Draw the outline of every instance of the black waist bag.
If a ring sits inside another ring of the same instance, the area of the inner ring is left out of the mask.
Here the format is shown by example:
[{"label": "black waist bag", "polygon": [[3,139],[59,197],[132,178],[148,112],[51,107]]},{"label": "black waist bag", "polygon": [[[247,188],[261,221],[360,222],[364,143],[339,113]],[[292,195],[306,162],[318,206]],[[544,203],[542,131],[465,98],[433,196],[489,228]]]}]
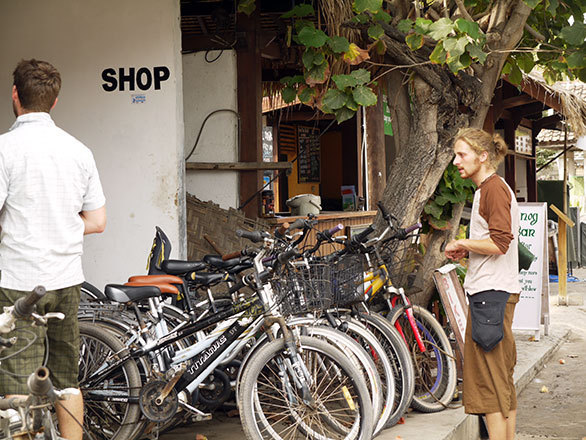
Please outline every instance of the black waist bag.
[{"label": "black waist bag", "polygon": [[485,351],[490,351],[503,339],[504,333],[503,327],[506,304],[510,294],[504,291],[490,290],[477,293],[473,295],[469,295],[469,302],[472,330],[472,339]]}]

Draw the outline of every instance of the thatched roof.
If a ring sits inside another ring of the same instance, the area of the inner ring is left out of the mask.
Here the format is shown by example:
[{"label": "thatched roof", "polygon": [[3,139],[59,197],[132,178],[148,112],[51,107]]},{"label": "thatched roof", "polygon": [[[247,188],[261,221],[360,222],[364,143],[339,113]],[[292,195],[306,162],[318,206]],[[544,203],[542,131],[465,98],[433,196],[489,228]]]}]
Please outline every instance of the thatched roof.
[{"label": "thatched roof", "polygon": [[[525,77],[521,86],[524,92],[545,103],[563,116],[569,127],[568,138],[578,139],[576,138],[586,135],[586,84],[580,81],[569,81],[559,82],[552,85],[548,85],[539,72],[533,72]],[[558,136],[554,137],[552,133],[544,133],[543,140],[549,137],[548,141],[558,140]],[[562,131],[559,139],[563,142],[564,136]]]}]

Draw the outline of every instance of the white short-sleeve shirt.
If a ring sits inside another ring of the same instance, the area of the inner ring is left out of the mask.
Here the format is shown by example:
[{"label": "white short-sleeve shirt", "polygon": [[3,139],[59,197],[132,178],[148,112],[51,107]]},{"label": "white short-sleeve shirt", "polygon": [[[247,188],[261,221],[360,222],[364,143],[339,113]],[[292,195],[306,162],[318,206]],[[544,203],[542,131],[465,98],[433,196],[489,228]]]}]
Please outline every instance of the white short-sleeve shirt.
[{"label": "white short-sleeve shirt", "polygon": [[105,199],[93,156],[90,150],[79,141],[55,125],[48,113],[28,113],[18,117],[9,132],[0,136],[0,225],[2,229],[0,236],[0,287],[21,290],[30,290],[40,284],[50,291],[79,284],[84,281],[81,259],[83,248],[84,224],[79,212],[99,209],[105,205]]}]

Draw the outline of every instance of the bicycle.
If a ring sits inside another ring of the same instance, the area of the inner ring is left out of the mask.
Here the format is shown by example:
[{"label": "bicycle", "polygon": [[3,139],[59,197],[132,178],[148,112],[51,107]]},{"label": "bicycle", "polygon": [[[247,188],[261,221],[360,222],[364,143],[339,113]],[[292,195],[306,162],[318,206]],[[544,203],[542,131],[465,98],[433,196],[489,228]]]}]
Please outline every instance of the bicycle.
[{"label": "bicycle", "polygon": [[[40,366],[27,378],[27,386],[30,393],[26,396],[14,396],[7,398],[0,398],[0,439],[11,440],[17,438],[52,440],[64,440],[59,434],[53,420],[51,409],[57,405],[60,400],[64,400],[70,395],[80,393],[77,389],[54,390],[49,371],[45,366]],[[48,319],[63,319],[63,313],[49,313],[41,316],[34,313],[34,306],[46,293],[42,286],[37,286],[26,296],[18,299],[13,306],[5,307],[3,312],[0,316],[0,333],[7,333],[13,330],[18,320],[33,319],[37,325],[46,325]],[[7,339],[0,336],[0,352],[15,345],[18,335]],[[34,338],[25,348],[2,359],[18,355],[22,351],[27,349],[34,342]]]},{"label": "bicycle", "polygon": [[[268,437],[279,438],[282,432],[298,432],[305,436],[325,438],[370,439],[372,432],[372,409],[366,383],[354,365],[337,349],[318,339],[294,335],[276,309],[279,299],[275,297],[270,281],[279,266],[296,255],[293,251],[276,253],[272,246],[274,241],[258,233],[247,237],[264,244],[254,259],[255,272],[247,281],[256,292],[254,298],[234,304],[228,308],[174,330],[155,341],[148,347],[121,347],[115,336],[101,345],[110,353],[95,364],[97,368],[84,369],[81,386],[86,404],[111,410],[107,420],[114,421],[107,427],[105,418],[89,426],[100,439],[105,428],[109,438],[130,438],[133,433],[127,427],[137,422],[141,412],[149,421],[160,422],[167,420],[175,414],[179,406],[192,411],[196,409],[178,400],[178,394],[184,390],[193,391],[220,363],[241,350],[252,335],[263,329],[267,332],[274,324],[280,328],[282,337],[274,338],[273,332],[269,331],[271,341],[263,345],[245,368],[246,379],[239,397],[243,427],[248,438]],[[229,326],[206,347],[192,347],[176,353],[169,369],[158,378],[150,377],[146,384],[139,384],[133,380],[139,378],[135,360],[169,346],[175,342],[221,322],[230,322]],[[135,301],[160,296],[160,290],[156,287],[117,286],[109,285],[104,293],[111,300],[122,302]],[[93,325],[95,342],[107,331]],[[263,258],[271,256],[275,267],[264,267]],[[263,378],[268,374],[275,375],[267,388]],[[274,403],[280,401],[281,410],[275,415]],[[87,350],[88,358],[99,350]],[[324,374],[331,379],[323,382]],[[234,291],[245,285],[241,282]]]}]

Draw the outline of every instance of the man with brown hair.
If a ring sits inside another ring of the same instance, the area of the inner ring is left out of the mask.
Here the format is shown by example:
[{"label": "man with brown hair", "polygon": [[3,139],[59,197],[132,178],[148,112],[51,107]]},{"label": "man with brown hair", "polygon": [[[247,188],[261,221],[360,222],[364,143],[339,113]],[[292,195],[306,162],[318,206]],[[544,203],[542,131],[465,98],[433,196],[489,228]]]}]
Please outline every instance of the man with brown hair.
[{"label": "man with brown hair", "polygon": [[[0,377],[0,394],[27,394],[26,377],[44,362],[45,356],[45,338],[48,342],[48,365],[54,386],[59,389],[78,387],[79,332],[77,318],[81,284],[84,280],[81,261],[84,234],[103,232],[106,221],[105,200],[94,159],[90,150],[77,140],[56,126],[48,113],[56,104],[61,85],[60,73],[49,63],[32,59],[20,61],[13,73],[12,102],[16,121],[7,133],[0,136],[0,225],[2,229],[0,237],[0,307],[9,306],[37,285],[43,285],[48,292],[37,305],[38,313],[61,312],[65,314],[65,320],[50,320],[47,327],[26,327],[37,335],[35,343],[17,355],[2,362],[3,371]],[[79,394],[58,403],[56,409],[61,436],[69,440],[82,440],[83,397]],[[16,353],[28,342],[20,337],[18,342],[11,350]],[[20,328],[27,323],[19,323]]]},{"label": "man with brown hair", "polygon": [[466,413],[486,415],[488,432],[491,440],[514,440],[515,434],[517,403],[513,374],[516,361],[516,349],[512,329],[512,323],[515,306],[519,299],[520,286],[518,279],[518,242],[519,214],[515,194],[501,177],[496,174],[496,169],[507,153],[507,147],[500,135],[492,135],[482,130],[469,128],[459,131],[454,143],[455,158],[453,162],[462,178],[471,179],[477,186],[472,207],[470,223],[470,238],[451,241],[446,247],[445,253],[448,258],[457,260],[469,255],[468,268],[464,284],[469,301],[469,306],[464,351],[464,364],[463,401]]}]

